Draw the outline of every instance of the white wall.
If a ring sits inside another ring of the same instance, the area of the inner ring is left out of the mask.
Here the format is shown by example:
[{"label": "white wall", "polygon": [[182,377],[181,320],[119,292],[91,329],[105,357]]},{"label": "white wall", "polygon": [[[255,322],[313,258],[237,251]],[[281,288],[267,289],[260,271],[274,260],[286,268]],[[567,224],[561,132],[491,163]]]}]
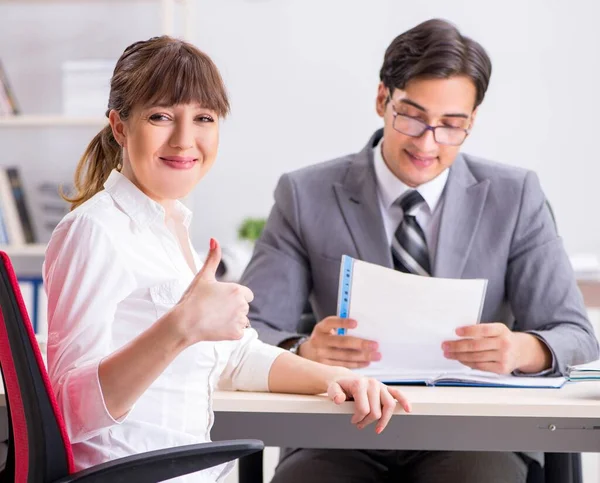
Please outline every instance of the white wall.
[{"label": "white wall", "polygon": [[597,179],[600,172],[600,160],[595,148],[597,113],[600,99],[595,83],[600,64],[600,34],[596,24],[600,11],[598,1],[565,2],[542,0],[492,2],[471,0],[414,2],[398,1],[299,0],[295,1],[236,1],[206,2],[200,13],[197,43],[208,50],[220,66],[232,95],[233,114],[224,126],[220,162],[198,192],[198,206],[222,207],[220,215],[195,226],[200,240],[214,233],[225,238],[231,236],[231,226],[245,214],[265,214],[271,205],[271,191],[279,173],[360,149],[380,122],[374,112],[374,97],[384,50],[394,36],[433,15],[449,19],[485,46],[493,61],[494,71],[489,92],[481,110],[476,129],[464,148],[468,152],[536,170],[554,208],[569,252],[600,251],[600,225],[593,211],[600,201]]},{"label": "white wall", "polygon": [[[485,46],[493,60],[494,74],[474,132],[464,147],[465,151],[537,171],[556,213],[569,252],[600,252],[600,230],[594,208],[600,204],[597,182],[600,166],[596,147],[599,95],[595,85],[600,64],[600,33],[596,24],[600,7],[595,0],[568,2],[549,0],[486,2],[471,0],[413,2],[386,0],[198,0],[194,41],[214,58],[222,72],[231,95],[233,112],[223,125],[220,156],[217,164],[193,197],[196,217],[192,235],[201,249],[212,235],[227,243],[235,238],[235,227],[245,215],[266,216],[272,201],[272,191],[280,173],[360,149],[380,123],[373,110],[379,68],[385,48],[395,35],[432,16],[447,18]],[[68,59],[117,57],[129,42],[159,33],[158,1],[116,1],[77,2],[0,2],[0,57],[4,62],[25,112],[56,112],[61,108],[60,62]],[[89,129],[50,129],[0,130],[0,164],[22,164],[33,205],[38,178],[69,179],[79,153],[94,132]]]}]

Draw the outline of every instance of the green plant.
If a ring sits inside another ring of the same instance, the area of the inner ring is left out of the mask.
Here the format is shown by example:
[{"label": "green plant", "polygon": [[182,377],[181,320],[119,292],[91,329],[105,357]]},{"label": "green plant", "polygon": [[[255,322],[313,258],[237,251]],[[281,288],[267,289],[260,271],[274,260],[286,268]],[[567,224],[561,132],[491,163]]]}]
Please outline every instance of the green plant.
[{"label": "green plant", "polygon": [[266,221],[264,218],[247,218],[242,221],[242,223],[238,229],[238,238],[242,240],[248,240],[254,242],[259,238],[265,225]]}]

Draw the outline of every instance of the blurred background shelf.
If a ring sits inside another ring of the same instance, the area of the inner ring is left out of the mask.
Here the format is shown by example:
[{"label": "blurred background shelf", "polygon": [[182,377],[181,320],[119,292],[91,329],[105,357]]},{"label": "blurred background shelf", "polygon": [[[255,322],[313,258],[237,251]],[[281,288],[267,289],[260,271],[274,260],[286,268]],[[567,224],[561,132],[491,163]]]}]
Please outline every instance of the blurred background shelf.
[{"label": "blurred background shelf", "polygon": [[42,269],[46,248],[46,244],[24,244],[22,245],[0,245],[0,250],[6,253],[10,258],[16,273],[20,278],[27,277],[39,278],[42,273]]},{"label": "blurred background shelf", "polygon": [[9,257],[13,258],[22,257],[42,257],[45,255],[46,245],[44,244],[25,244],[21,245],[0,245],[0,251],[3,251],[7,253]]},{"label": "blurred background shelf", "polygon": [[0,117],[0,127],[75,127],[79,126],[84,127],[102,127],[109,121],[104,117],[73,117],[57,115],[16,115],[10,116]]}]

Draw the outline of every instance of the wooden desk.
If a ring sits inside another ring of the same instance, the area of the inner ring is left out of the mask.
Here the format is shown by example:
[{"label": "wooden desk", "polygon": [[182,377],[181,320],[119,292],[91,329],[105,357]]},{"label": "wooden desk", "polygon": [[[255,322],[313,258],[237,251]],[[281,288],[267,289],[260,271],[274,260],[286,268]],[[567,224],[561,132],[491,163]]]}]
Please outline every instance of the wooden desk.
[{"label": "wooden desk", "polygon": [[[600,382],[569,383],[561,389],[513,389],[450,387],[403,387],[403,391],[411,400],[414,412],[407,414],[398,409],[384,432],[380,435],[374,434],[374,424],[360,431],[349,422],[354,407],[351,401],[337,407],[325,397],[243,392],[215,392],[214,399],[215,423],[211,432],[213,440],[244,438],[262,439],[267,446],[318,448],[334,448],[521,451],[566,452],[600,452]],[[4,423],[6,407],[3,391],[0,386],[0,436],[6,436],[7,430]]]},{"label": "wooden desk", "polygon": [[377,436],[372,425],[361,431],[350,424],[353,403],[349,402],[337,407],[323,396],[306,396],[234,392],[216,392],[214,401],[215,423],[212,432],[212,439],[256,438],[263,440],[267,446],[331,448],[454,450],[482,450],[568,452],[600,452],[600,383],[586,382],[567,385],[561,389],[525,389],[404,387],[403,391],[408,395],[413,405],[413,412],[407,415],[398,409],[383,434]]}]

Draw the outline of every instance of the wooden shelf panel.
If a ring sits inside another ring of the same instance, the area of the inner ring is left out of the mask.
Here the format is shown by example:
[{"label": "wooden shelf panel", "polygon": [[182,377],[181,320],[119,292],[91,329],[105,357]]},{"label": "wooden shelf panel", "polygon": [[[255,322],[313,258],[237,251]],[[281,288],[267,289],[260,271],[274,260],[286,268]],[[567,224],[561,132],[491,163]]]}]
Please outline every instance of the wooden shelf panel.
[{"label": "wooden shelf panel", "polygon": [[106,117],[73,117],[57,115],[17,115],[15,116],[8,116],[0,117],[0,128],[5,127],[96,127],[100,128],[107,123]]},{"label": "wooden shelf panel", "polygon": [[26,244],[22,245],[0,245],[0,251],[3,251],[7,253],[9,257],[42,257],[45,255],[46,245],[44,244]]}]

